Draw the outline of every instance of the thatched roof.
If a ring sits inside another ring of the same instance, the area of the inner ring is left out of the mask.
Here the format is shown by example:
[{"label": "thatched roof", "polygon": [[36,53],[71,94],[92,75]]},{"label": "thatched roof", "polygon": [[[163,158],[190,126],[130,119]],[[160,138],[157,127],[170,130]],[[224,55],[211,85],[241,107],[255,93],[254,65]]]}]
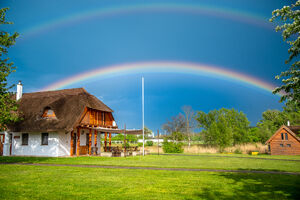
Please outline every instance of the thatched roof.
[{"label": "thatched roof", "polygon": [[[71,131],[74,127],[80,118],[86,107],[102,111],[109,112],[113,112],[110,108],[94,96],[88,93],[85,89],[81,88],[74,89],[67,89],[54,91],[50,91],[30,93],[24,93],[22,97],[18,102],[19,106],[19,112],[23,119],[21,122],[10,127],[10,131],[22,132],[26,132],[59,131],[57,130]],[[52,119],[48,118],[42,118],[43,113],[46,108],[49,108],[55,112],[56,118]]]}]

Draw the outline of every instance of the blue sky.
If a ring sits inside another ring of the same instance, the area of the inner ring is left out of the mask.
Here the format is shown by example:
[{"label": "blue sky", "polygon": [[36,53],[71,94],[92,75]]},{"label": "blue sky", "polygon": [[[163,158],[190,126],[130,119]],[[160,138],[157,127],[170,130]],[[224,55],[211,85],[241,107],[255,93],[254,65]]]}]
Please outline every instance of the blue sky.
[{"label": "blue sky", "polygon": [[[1,7],[11,7],[6,17],[15,24],[3,27],[8,31],[18,31],[21,35],[15,46],[9,50],[9,55],[17,67],[17,71],[9,77],[9,83],[15,83],[21,79],[24,86],[24,92],[32,92],[37,91],[55,82],[96,68],[127,63],[161,61],[204,63],[218,66],[254,77],[276,85],[281,83],[273,78],[287,68],[283,61],[289,56],[287,52],[288,46],[282,40],[281,34],[271,29],[245,22],[239,19],[207,14],[176,11],[159,10],[132,12],[90,18],[54,27],[32,35],[28,34],[35,27],[40,27],[63,18],[97,9],[114,8],[131,5],[138,5],[142,7],[154,3],[209,7],[217,9],[233,10],[242,13],[249,13],[253,16],[258,16],[266,21],[271,17],[272,10],[279,8],[291,1],[271,0],[261,0],[177,1],[164,1],[104,0],[100,1],[92,0],[49,0],[5,1],[1,0]],[[145,125],[155,131],[170,117],[179,114],[183,105],[190,105],[195,110],[206,111],[222,108],[235,108],[245,113],[253,126],[260,120],[262,112],[268,109],[281,109],[283,105],[279,102],[279,97],[254,87],[235,81],[214,77],[173,73],[138,73],[110,77],[98,77],[71,85],[65,88],[83,87],[113,109],[115,117],[119,126],[123,127],[125,123],[128,128],[141,128],[141,76],[145,76]]]}]

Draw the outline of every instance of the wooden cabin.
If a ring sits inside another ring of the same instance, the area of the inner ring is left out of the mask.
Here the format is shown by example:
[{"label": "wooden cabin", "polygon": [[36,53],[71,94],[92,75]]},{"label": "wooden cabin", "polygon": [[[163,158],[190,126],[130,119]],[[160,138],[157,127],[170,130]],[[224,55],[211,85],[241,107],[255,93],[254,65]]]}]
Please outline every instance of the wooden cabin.
[{"label": "wooden cabin", "polygon": [[300,155],[300,137],[299,139],[300,131],[300,126],[287,126],[283,125],[275,132],[273,136],[269,138],[269,139],[266,143],[268,146],[268,150],[271,155]]},{"label": "wooden cabin", "polygon": [[0,133],[1,137],[1,154],[5,155],[28,156],[54,156],[93,155],[100,155],[101,136],[105,138],[104,147],[105,151],[111,144],[111,135],[118,127],[113,116],[113,110],[106,105],[94,96],[90,94],[83,88],[70,89],[30,93],[21,94],[21,98],[17,102],[19,105],[19,113],[24,120],[16,124],[12,124],[6,132]]}]

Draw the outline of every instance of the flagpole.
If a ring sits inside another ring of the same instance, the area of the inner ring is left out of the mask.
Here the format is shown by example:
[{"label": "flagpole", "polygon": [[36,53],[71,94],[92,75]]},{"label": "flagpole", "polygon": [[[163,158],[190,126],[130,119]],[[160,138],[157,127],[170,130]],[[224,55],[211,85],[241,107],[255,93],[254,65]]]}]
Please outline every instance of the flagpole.
[{"label": "flagpole", "polygon": [[145,155],[144,146],[145,142],[144,133],[144,77],[142,77],[142,126],[143,140],[143,156]]}]

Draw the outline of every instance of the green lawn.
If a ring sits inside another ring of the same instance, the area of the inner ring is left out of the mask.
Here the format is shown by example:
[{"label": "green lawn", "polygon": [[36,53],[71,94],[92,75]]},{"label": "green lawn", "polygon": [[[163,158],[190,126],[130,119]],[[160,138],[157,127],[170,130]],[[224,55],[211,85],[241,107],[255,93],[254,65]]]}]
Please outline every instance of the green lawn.
[{"label": "green lawn", "polygon": [[[230,173],[196,172],[142,170],[122,169],[77,168],[71,167],[33,166],[4,165],[0,165],[0,195],[1,199],[110,199],[172,199],[266,199],[297,199],[300,195],[300,176],[296,175]],[[118,161],[129,161],[134,159],[126,158]],[[75,159],[87,161],[88,158],[84,159]],[[150,160],[156,157],[149,156]],[[171,157],[164,157],[165,160]]]},{"label": "green lawn", "polygon": [[[140,156],[132,157],[121,158],[93,157],[80,157],[52,158],[24,157],[0,157],[0,162],[14,162],[37,163],[71,164],[103,165],[132,166],[162,167],[187,168],[212,169],[230,169],[253,170],[277,171],[300,172],[300,161],[286,161],[290,156],[276,157],[270,156],[267,158],[275,158],[279,160],[252,159],[238,158],[233,155],[229,155],[225,157],[218,157],[202,155],[203,156],[170,156],[172,155],[165,156],[149,155],[144,157]],[[289,159],[292,159],[298,158],[294,156]]]},{"label": "green lawn", "polygon": [[233,154],[225,153],[215,153],[217,154],[209,153],[197,154],[185,153],[185,155],[192,155],[209,156],[217,156],[234,157],[241,157],[258,158],[266,158],[273,159],[290,160],[300,160],[300,155],[275,155],[261,154],[254,156],[247,154],[237,154],[231,153]]}]

